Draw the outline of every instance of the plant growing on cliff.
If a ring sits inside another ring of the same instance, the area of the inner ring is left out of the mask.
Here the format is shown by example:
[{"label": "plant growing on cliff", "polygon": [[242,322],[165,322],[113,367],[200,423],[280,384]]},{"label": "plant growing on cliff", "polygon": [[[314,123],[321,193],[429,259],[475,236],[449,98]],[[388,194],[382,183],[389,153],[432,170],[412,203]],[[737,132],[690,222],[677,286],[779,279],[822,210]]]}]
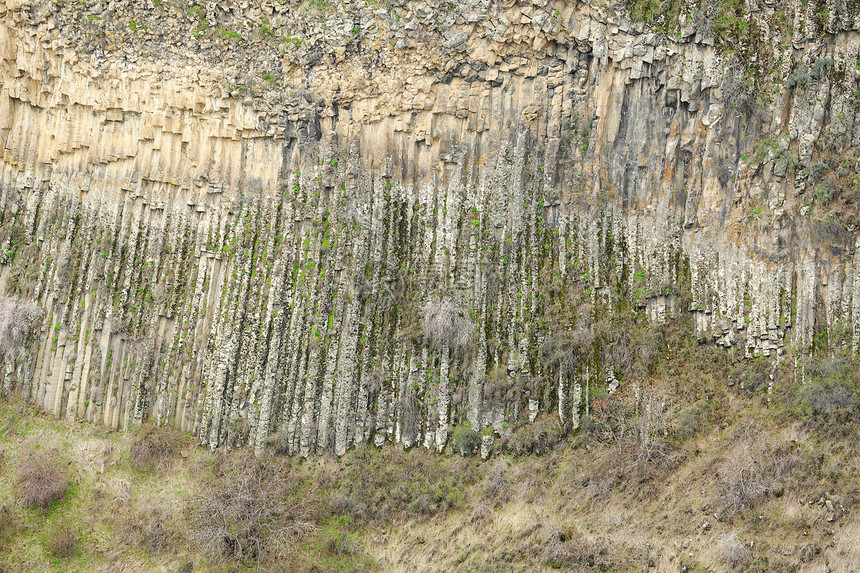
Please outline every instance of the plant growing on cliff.
[{"label": "plant growing on cliff", "polygon": [[0,301],[0,352],[6,362],[23,357],[27,346],[34,336],[37,325],[42,316],[42,309],[34,303],[25,301],[15,298],[5,298]]},{"label": "plant growing on cliff", "polygon": [[471,426],[468,422],[456,427],[452,435],[454,449],[459,452],[462,456],[466,457],[475,455],[480,447],[480,438],[477,432]]},{"label": "plant growing on cliff", "polygon": [[470,342],[474,331],[474,324],[461,307],[447,298],[425,303],[422,308],[422,332],[425,340],[431,345],[439,349],[447,347],[455,351],[460,351]]},{"label": "plant growing on cliff", "polygon": [[221,34],[225,37],[231,39],[241,40],[243,39],[241,35],[237,32],[230,30],[221,30]]}]

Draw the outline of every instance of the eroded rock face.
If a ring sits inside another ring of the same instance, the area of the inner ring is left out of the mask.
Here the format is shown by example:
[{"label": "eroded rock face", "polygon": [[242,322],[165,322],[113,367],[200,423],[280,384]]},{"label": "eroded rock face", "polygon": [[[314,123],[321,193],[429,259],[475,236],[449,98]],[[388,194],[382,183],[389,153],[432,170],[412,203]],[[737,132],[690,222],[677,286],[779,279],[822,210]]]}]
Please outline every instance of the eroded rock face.
[{"label": "eroded rock face", "polygon": [[[39,343],[26,360],[6,367],[3,386],[61,415],[124,429],[151,418],[195,432],[205,443],[263,447],[271,433],[301,456],[369,441],[443,448],[455,420],[502,433],[544,411],[576,422],[584,388],[600,379],[586,363],[548,369],[543,359],[550,336],[589,325],[589,307],[610,313],[642,308],[653,321],[693,311],[698,335],[743,354],[810,348],[815,336],[856,348],[860,335],[860,270],[855,262],[860,132],[860,13],[855,2],[826,2],[826,13],[799,2],[748,6],[729,32],[682,13],[671,38],[631,21],[624,7],[537,1],[347,3],[209,2],[191,5],[124,0],[105,3],[0,3],[0,140],[3,144],[0,184],[0,286],[36,300],[48,310]],[[421,308],[443,299],[474,327],[466,348],[422,336]],[[731,34],[748,26],[756,31],[753,44]]]}]

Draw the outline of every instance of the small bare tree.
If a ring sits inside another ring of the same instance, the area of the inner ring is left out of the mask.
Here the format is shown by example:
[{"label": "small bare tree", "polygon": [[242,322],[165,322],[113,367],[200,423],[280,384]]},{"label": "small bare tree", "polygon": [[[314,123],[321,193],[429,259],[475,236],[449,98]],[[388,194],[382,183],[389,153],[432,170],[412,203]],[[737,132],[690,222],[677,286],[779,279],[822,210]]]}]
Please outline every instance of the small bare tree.
[{"label": "small bare tree", "polygon": [[447,299],[441,299],[436,301],[431,301],[424,304],[422,308],[423,317],[422,330],[425,340],[430,344],[438,348],[447,347],[455,351],[460,351],[470,342],[475,328],[472,320],[468,317],[468,313],[458,305]]},{"label": "small bare tree", "polygon": [[788,449],[777,447],[756,424],[750,424],[738,438],[734,452],[718,467],[718,493],[717,502],[722,511],[729,516],[748,509],[769,498],[781,495],[785,480],[797,464],[797,455]]},{"label": "small bare tree", "polygon": [[647,478],[649,469],[662,462],[670,462],[676,458],[672,453],[667,438],[671,411],[667,400],[646,388],[636,393],[623,388],[604,398],[596,398],[593,403],[593,413],[588,425],[588,432],[598,440],[613,446],[616,454],[616,471],[623,474],[634,469],[641,478]]},{"label": "small bare tree", "polygon": [[208,555],[224,558],[240,564],[252,559],[261,564],[284,555],[296,538],[314,527],[309,519],[311,499],[306,495],[295,501],[288,501],[291,486],[282,465],[268,464],[249,456],[235,459],[228,464],[215,483],[207,484],[190,500],[191,537]]},{"label": "small bare tree", "polygon": [[9,362],[24,356],[26,347],[33,337],[37,325],[42,316],[42,309],[34,303],[25,301],[15,298],[2,298],[0,302],[0,351],[4,361]]}]

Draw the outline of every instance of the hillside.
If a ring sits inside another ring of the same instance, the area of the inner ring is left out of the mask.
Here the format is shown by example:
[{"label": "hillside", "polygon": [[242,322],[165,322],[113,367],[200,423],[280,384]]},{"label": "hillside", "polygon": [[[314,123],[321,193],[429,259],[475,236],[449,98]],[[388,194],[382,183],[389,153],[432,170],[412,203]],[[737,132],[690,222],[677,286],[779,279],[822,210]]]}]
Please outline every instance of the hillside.
[{"label": "hillside", "polygon": [[[131,433],[113,432],[90,424],[60,421],[15,399],[0,406],[0,556],[5,571],[557,571],[854,571],[860,558],[855,510],[860,490],[860,460],[855,443],[860,396],[856,364],[842,357],[813,362],[802,390],[788,368],[778,372],[770,393],[761,367],[726,362],[724,352],[680,345],[670,337],[672,355],[659,358],[661,373],[639,389],[644,401],[607,397],[583,430],[571,438],[554,421],[542,419],[513,436],[489,461],[449,448],[440,454],[419,447],[407,452],[397,445],[359,447],[340,457],[290,458],[276,453],[281,444],[273,442],[261,458],[250,457],[247,449],[211,452],[189,435],[150,427]],[[48,467],[65,480],[68,488],[44,508],[25,505],[26,471],[46,455]],[[653,415],[640,408],[647,401]]]}]

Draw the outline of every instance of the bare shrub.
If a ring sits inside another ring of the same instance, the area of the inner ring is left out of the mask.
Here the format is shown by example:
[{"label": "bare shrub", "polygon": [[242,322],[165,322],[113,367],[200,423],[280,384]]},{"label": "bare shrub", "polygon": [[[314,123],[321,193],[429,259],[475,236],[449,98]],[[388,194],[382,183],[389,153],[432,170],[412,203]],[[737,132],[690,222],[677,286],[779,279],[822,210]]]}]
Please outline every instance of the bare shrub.
[{"label": "bare shrub", "polygon": [[755,86],[744,77],[744,66],[738,61],[737,57],[733,57],[726,69],[719,89],[721,101],[727,109],[749,117],[761,112],[755,106]]},{"label": "bare shrub", "polygon": [[806,427],[828,435],[847,435],[854,432],[860,409],[860,373],[855,360],[839,357],[828,357],[823,359],[809,362],[805,366],[807,377],[806,384],[790,386],[785,393],[784,398],[788,404],[803,421]]},{"label": "bare shrub", "polygon": [[139,471],[152,472],[159,468],[169,466],[173,458],[180,450],[182,438],[179,432],[171,427],[159,427],[155,425],[150,425],[140,430],[138,435],[130,447],[130,458],[132,466]]},{"label": "bare shrub", "polygon": [[34,336],[37,325],[42,316],[42,309],[34,303],[15,298],[3,298],[0,302],[0,352],[6,362],[23,357],[27,346]]},{"label": "bare shrub", "polygon": [[580,319],[580,325],[574,330],[559,329],[547,335],[542,348],[545,366],[548,372],[555,374],[561,371],[574,371],[579,363],[587,359],[592,352],[595,336],[588,315],[585,314],[586,319]]},{"label": "bare shrub", "polygon": [[739,433],[735,450],[718,468],[718,489],[717,504],[723,513],[730,517],[737,513],[751,508],[768,498],[782,495],[785,479],[798,463],[796,454],[775,446],[761,431],[756,425],[748,425]]},{"label": "bare shrub", "polygon": [[603,398],[594,398],[592,414],[585,427],[586,435],[614,447],[616,471],[619,475],[634,471],[642,480],[651,477],[648,472],[663,463],[672,462],[677,458],[671,451],[668,440],[671,412],[668,400],[648,390],[643,390],[632,392],[622,387],[612,394]]},{"label": "bare shrub", "polygon": [[148,509],[144,511],[135,512],[122,528],[121,537],[125,543],[136,546],[155,554],[163,553],[172,546],[179,538],[179,533],[171,522],[170,516],[164,511],[160,509]]},{"label": "bare shrub", "polygon": [[492,501],[494,506],[498,507],[510,498],[511,481],[508,475],[507,463],[500,458],[492,464],[487,472],[483,481],[482,487],[484,495],[487,499]]},{"label": "bare shrub", "polygon": [[591,497],[598,498],[604,498],[610,493],[618,481],[615,471],[603,471],[596,472],[592,475],[584,482],[585,490]]},{"label": "bare shrub", "polygon": [[57,557],[64,558],[69,558],[75,555],[77,541],[73,535],[68,531],[64,531],[53,537],[50,543],[50,552]]},{"label": "bare shrub", "polygon": [[484,390],[485,399],[503,402],[515,399],[518,393],[522,391],[522,385],[518,378],[511,376],[508,371],[506,366],[503,364],[488,372],[485,379]]},{"label": "bare shrub", "polygon": [[858,404],[858,398],[856,389],[840,384],[830,384],[828,385],[810,385],[805,388],[802,393],[809,415],[815,418],[827,418]]},{"label": "bare shrub", "polygon": [[489,505],[482,501],[478,501],[472,511],[470,519],[472,523],[481,523],[490,520],[492,516],[492,511]]},{"label": "bare shrub", "polygon": [[463,309],[452,301],[447,299],[427,302],[422,307],[423,318],[422,323],[422,330],[425,340],[430,344],[440,349],[446,347],[456,351],[462,350],[470,341],[474,331],[474,323]]},{"label": "bare shrub", "polygon": [[746,547],[736,533],[732,532],[722,537],[719,543],[723,557],[730,566],[734,569],[742,569],[749,563],[749,553]]},{"label": "bare shrub", "polygon": [[546,564],[553,568],[582,567],[588,567],[598,569],[611,569],[614,563],[610,555],[610,543],[604,538],[574,539],[573,533],[555,531],[550,535],[550,539],[545,546],[543,558]]},{"label": "bare shrub", "polygon": [[686,440],[691,438],[707,427],[708,424],[711,420],[713,405],[707,400],[702,400],[679,414],[679,420],[675,432],[675,436],[681,440]]},{"label": "bare shrub", "polygon": [[290,450],[290,441],[292,437],[287,430],[286,424],[274,433],[269,435],[266,439],[266,444],[274,455],[287,455]]},{"label": "bare shrub", "polygon": [[831,220],[816,220],[811,221],[810,228],[810,236],[814,241],[822,243],[828,243],[833,242],[846,244],[850,244],[854,237],[852,233],[844,225],[837,221]]},{"label": "bare shrub", "polygon": [[18,473],[15,487],[22,504],[26,506],[36,506],[46,511],[54,502],[62,498],[68,488],[68,482],[65,474],[58,466],[59,452],[56,448],[45,451],[37,452],[23,461],[18,469]]},{"label": "bare shrub", "polygon": [[659,331],[647,325],[642,325],[632,321],[626,321],[609,329],[600,348],[601,363],[612,367],[614,372],[624,379],[639,379],[647,377],[659,355]]},{"label": "bare shrub", "polygon": [[269,465],[249,456],[236,458],[224,464],[213,483],[203,484],[190,501],[189,517],[191,540],[199,544],[204,552],[213,557],[220,557],[238,564],[251,560],[264,563],[285,555],[298,537],[314,527],[309,519],[311,498],[306,495],[295,501],[288,500],[293,493],[284,466],[275,464]]},{"label": "bare shrub", "polygon": [[518,455],[548,453],[558,444],[564,441],[570,434],[570,429],[568,425],[563,423],[556,415],[542,415],[537,418],[534,423],[524,425],[516,429],[505,445],[507,450]]},{"label": "bare shrub", "polygon": [[733,368],[730,375],[733,383],[737,383],[740,388],[750,393],[754,393],[767,387],[770,381],[770,374],[772,367],[770,360],[766,358],[759,358],[753,360],[743,361]]}]

